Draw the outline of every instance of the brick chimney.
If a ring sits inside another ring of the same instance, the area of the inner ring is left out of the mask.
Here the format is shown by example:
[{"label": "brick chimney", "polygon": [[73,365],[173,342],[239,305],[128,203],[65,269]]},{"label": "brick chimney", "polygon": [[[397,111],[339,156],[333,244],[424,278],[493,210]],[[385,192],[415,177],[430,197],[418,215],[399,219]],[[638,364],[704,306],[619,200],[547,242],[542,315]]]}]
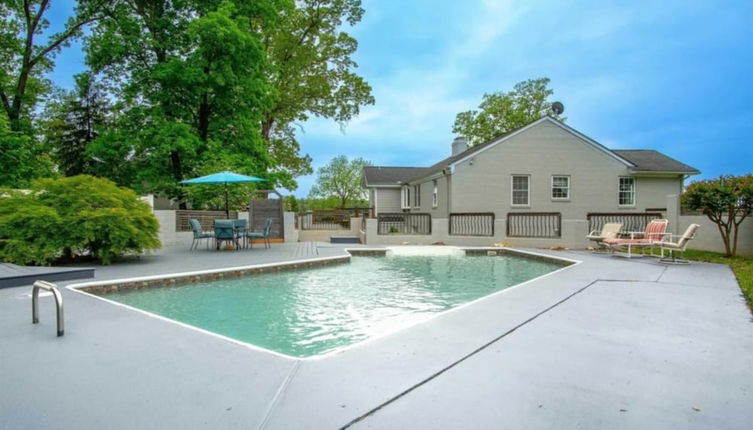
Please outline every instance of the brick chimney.
[{"label": "brick chimney", "polygon": [[467,139],[466,138],[462,136],[458,136],[453,140],[452,145],[452,154],[453,156],[458,154],[466,150],[468,147]]}]

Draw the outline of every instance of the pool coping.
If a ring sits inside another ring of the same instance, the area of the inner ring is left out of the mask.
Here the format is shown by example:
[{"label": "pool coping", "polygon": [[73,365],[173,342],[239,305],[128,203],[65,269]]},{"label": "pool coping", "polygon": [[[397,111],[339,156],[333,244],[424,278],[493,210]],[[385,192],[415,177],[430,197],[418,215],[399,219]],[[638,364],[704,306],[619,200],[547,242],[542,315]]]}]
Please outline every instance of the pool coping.
[{"label": "pool coping", "polygon": [[518,255],[523,255],[529,258],[560,264],[560,268],[539,276],[511,286],[438,313],[433,314],[424,320],[414,322],[351,344],[340,347],[323,353],[305,357],[293,356],[246,342],[132,306],[112,300],[88,290],[98,288],[105,294],[116,291],[120,288],[135,289],[183,285],[214,280],[225,279],[227,273],[232,277],[241,277],[258,274],[285,271],[292,271],[348,262],[353,255],[385,255],[390,248],[403,248],[407,246],[402,246],[343,248],[348,255],[309,258],[284,262],[269,263],[186,272],[178,272],[165,274],[68,284],[66,289],[127,309],[226,341],[252,350],[264,352],[287,359],[297,361],[312,361],[324,359],[348,350],[432,321],[442,315],[459,310],[517,288],[561,272],[576,266],[583,261],[573,259],[506,247],[478,246],[446,246],[475,254],[492,255],[488,252]]}]

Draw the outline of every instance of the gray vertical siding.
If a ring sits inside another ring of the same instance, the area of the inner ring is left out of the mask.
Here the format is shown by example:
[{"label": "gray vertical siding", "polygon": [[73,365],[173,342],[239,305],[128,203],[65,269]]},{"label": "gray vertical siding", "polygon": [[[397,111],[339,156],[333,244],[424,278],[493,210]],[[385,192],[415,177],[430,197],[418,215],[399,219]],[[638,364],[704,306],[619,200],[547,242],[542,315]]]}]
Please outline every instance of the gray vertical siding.
[{"label": "gray vertical siding", "polygon": [[[564,219],[584,219],[587,212],[633,212],[665,207],[668,194],[677,194],[682,182],[681,176],[665,177],[636,177],[636,205],[632,207],[618,206],[618,182],[620,176],[631,176],[628,167],[624,164],[556,125],[544,122],[474,156],[457,165],[452,175],[452,212],[495,212],[498,218],[503,218],[507,212],[561,212]],[[511,206],[511,177],[514,173],[530,175],[530,206],[523,208]],[[570,175],[570,199],[565,201],[553,200],[551,196],[551,175]]]},{"label": "gray vertical siding", "polygon": [[[377,209],[378,213],[387,213],[402,212],[400,200],[401,196],[400,188],[375,188],[376,195]],[[374,200],[370,203],[374,206]]]}]

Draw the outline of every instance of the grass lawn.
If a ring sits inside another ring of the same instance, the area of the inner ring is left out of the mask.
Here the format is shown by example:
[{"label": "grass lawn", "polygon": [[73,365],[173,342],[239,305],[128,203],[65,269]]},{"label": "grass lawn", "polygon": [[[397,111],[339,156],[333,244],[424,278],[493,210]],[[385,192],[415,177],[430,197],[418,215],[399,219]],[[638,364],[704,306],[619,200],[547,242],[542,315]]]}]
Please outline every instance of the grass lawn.
[{"label": "grass lawn", "polygon": [[688,249],[685,253],[685,259],[716,263],[727,264],[731,267],[737,279],[749,307],[753,310],[753,257],[747,256],[727,257],[720,253],[706,251],[692,250]]}]

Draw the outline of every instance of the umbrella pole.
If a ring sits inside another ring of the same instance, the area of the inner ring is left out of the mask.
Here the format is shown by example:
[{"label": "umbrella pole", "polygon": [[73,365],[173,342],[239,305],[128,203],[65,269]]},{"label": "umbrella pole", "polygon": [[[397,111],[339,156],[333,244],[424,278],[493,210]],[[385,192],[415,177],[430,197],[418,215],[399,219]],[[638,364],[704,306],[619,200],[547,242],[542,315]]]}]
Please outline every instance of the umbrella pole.
[{"label": "umbrella pole", "polygon": [[226,181],[224,185],[225,187],[225,203],[226,219],[230,219],[229,214],[229,206],[228,202],[229,198],[228,193],[228,186]]}]

